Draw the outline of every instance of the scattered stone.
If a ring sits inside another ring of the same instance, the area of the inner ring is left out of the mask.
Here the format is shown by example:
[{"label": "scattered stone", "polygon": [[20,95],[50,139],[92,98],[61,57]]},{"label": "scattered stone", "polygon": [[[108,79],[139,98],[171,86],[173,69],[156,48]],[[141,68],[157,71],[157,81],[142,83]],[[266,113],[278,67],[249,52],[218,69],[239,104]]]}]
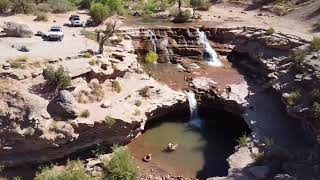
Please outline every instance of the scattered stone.
[{"label": "scattered stone", "polygon": [[47,109],[51,116],[55,116],[74,119],[74,118],[78,117],[79,113],[79,111],[77,107],[77,103],[74,98],[72,94],[68,91],[67,90],[63,90],[59,92],[59,94],[55,97],[53,99],[48,105]]},{"label": "scattered stone", "polygon": [[270,168],[267,166],[253,166],[249,168],[250,173],[251,173],[258,179],[265,179],[269,173],[270,172]]},{"label": "scattered stone", "polygon": [[131,38],[131,36],[127,34],[125,34],[124,37],[125,40],[130,40]]},{"label": "scattered stone", "polygon": [[54,63],[58,62],[58,59],[49,59],[48,62],[50,63]]},{"label": "scattered stone", "polygon": [[26,24],[21,24],[14,22],[5,22],[4,25],[3,29],[6,35],[6,36],[10,37],[14,37],[31,38],[33,35],[33,33],[29,26],[25,25]]},{"label": "scattered stone", "polygon": [[34,35],[36,36],[43,37],[44,38],[48,36],[43,32],[41,31],[36,31],[38,32]]}]

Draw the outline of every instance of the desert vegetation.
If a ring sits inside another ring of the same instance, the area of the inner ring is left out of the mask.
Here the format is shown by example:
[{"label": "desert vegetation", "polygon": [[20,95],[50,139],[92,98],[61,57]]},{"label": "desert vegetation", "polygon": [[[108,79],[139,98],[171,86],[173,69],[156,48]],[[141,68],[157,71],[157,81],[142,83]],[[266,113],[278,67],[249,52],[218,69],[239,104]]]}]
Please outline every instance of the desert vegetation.
[{"label": "desert vegetation", "polygon": [[68,74],[61,65],[56,71],[54,67],[50,66],[49,66],[43,71],[43,75],[46,80],[47,80],[48,84],[56,86],[58,88],[64,88],[70,85],[71,85],[71,78]]}]

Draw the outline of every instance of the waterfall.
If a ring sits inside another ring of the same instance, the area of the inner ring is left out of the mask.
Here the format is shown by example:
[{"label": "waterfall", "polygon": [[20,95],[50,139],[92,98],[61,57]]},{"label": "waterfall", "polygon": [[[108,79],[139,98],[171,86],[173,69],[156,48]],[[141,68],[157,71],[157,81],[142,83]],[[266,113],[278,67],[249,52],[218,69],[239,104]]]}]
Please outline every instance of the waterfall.
[{"label": "waterfall", "polygon": [[198,114],[197,99],[196,101],[195,93],[191,91],[187,91],[189,92],[185,92],[189,103],[190,115],[190,122],[189,120],[188,125],[198,128],[202,128],[203,122],[199,117]]},{"label": "waterfall", "polygon": [[203,46],[206,52],[206,54],[205,58],[208,62],[209,65],[218,67],[222,67],[223,65],[224,64],[220,61],[218,56],[214,49],[211,47],[210,43],[207,38],[205,32],[201,31],[198,28],[197,31],[199,35],[200,44]]},{"label": "waterfall", "polygon": [[171,58],[173,54],[173,52],[169,45],[169,42],[167,38],[166,37],[163,41],[162,40],[160,45],[162,50],[163,50],[164,54],[165,57],[167,62],[170,63],[171,63]]},{"label": "waterfall", "polygon": [[157,52],[157,48],[156,44],[157,38],[154,32],[155,31],[149,30],[149,32],[150,40],[153,46],[153,51],[156,52]]}]

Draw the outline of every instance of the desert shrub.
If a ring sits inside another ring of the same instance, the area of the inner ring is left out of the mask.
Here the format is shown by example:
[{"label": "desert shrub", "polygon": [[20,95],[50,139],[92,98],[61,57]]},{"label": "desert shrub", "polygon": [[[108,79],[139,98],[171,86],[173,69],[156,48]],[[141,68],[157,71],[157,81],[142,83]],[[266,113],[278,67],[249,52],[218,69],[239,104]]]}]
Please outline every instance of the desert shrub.
[{"label": "desert shrub", "polygon": [[122,33],[118,33],[116,34],[117,38],[117,42],[119,43],[123,41],[124,39],[124,35]]},{"label": "desert shrub", "polygon": [[313,113],[318,117],[320,117],[320,103],[316,102],[314,102],[311,109],[312,109]]},{"label": "desert shrub", "polygon": [[210,2],[209,4],[208,0],[190,0],[190,4],[193,8],[194,10],[198,9],[196,10],[208,10],[210,7]]},{"label": "desert shrub", "polygon": [[275,33],[275,31],[272,27],[268,29],[267,28],[265,35],[269,36]]},{"label": "desert shrub", "polygon": [[249,139],[248,141],[249,138],[245,132],[241,137],[238,137],[240,138],[236,141],[238,142],[240,147],[244,147],[247,146],[248,142],[249,144]]},{"label": "desert shrub", "polygon": [[296,62],[300,62],[304,61],[307,55],[306,51],[301,49],[294,49],[296,50],[291,51],[290,55],[291,59],[292,59]]},{"label": "desert shrub", "polygon": [[43,13],[37,13],[36,15],[36,19],[35,17],[34,21],[43,21],[47,22],[48,20],[47,14]]},{"label": "desert shrub", "polygon": [[89,39],[96,41],[97,39],[97,33],[93,31],[82,30],[81,29],[80,34]]},{"label": "desert shrub", "polygon": [[134,113],[132,113],[136,116],[137,116],[141,115],[141,111],[139,109],[135,109]]},{"label": "desert shrub", "polygon": [[70,85],[71,85],[71,78],[68,74],[61,65],[56,71],[52,66],[48,66],[43,72],[43,75],[45,79],[46,79],[48,83],[57,86],[59,88],[64,88]]},{"label": "desert shrub", "polygon": [[30,126],[26,128],[24,132],[24,135],[27,136],[33,136],[35,131],[33,127]]},{"label": "desert shrub", "polygon": [[297,104],[301,102],[302,98],[303,98],[302,93],[300,90],[295,90],[297,91],[293,91],[287,99],[287,103],[292,106]]},{"label": "desert shrub", "polygon": [[116,122],[116,119],[113,118],[109,116],[106,116],[104,120],[105,123],[107,127],[111,128]]},{"label": "desert shrub", "polygon": [[158,56],[157,53],[151,50],[151,51],[148,52],[145,57],[146,62],[150,62],[148,63],[153,64],[158,60]]},{"label": "desert shrub", "polygon": [[104,95],[103,87],[101,85],[97,84],[98,85],[94,85],[92,88],[91,93],[95,98],[96,101],[101,101],[103,99]]},{"label": "desert shrub", "polygon": [[97,60],[93,58],[93,59],[90,60],[89,63],[91,66],[94,66],[98,64],[98,61]]},{"label": "desert shrub", "polygon": [[113,150],[113,157],[110,162],[108,166],[107,174],[106,175],[106,179],[111,180],[134,180],[138,179],[138,173],[139,175],[138,169],[133,157],[130,154],[128,150],[124,147],[114,147]]},{"label": "desert shrub", "polygon": [[110,13],[110,9],[105,5],[101,3],[93,3],[91,6],[89,13],[92,19],[95,23],[100,24],[107,18]]},{"label": "desert shrub", "polygon": [[74,9],[74,7],[73,3],[67,0],[48,0],[48,2],[47,2],[49,5],[51,9],[51,12],[56,13],[64,13],[70,11]]},{"label": "desert shrub", "polygon": [[6,13],[8,10],[10,5],[10,1],[8,0],[0,0],[0,13]]},{"label": "desert shrub", "polygon": [[135,103],[136,106],[140,107],[142,104],[141,100],[136,100]]},{"label": "desert shrub", "polygon": [[30,0],[11,0],[11,12],[15,13],[16,14],[20,13],[24,14],[28,14],[32,12],[33,7]]},{"label": "desert shrub", "polygon": [[39,172],[37,172],[36,177],[33,179],[38,180],[93,180],[94,178],[87,172],[83,163],[79,160],[75,160],[71,161],[68,161],[65,171],[64,169],[63,171],[55,169],[52,165],[44,167],[41,168]]},{"label": "desert shrub", "polygon": [[90,111],[87,109],[83,110],[80,112],[80,117],[87,118],[90,116]]},{"label": "desert shrub", "polygon": [[12,68],[17,68],[24,69],[26,66],[27,60],[28,62],[28,57],[24,56],[20,56],[22,57],[19,57],[15,59],[11,59],[7,61],[10,65]]},{"label": "desert shrub", "polygon": [[84,58],[91,58],[93,55],[89,52],[85,52],[83,55]]},{"label": "desert shrub", "polygon": [[120,93],[121,91],[121,86],[119,82],[120,81],[113,81],[112,84],[112,90],[115,92]]},{"label": "desert shrub", "polygon": [[145,87],[141,89],[138,91],[140,96],[144,97],[148,97],[149,96],[148,93],[150,89],[150,87],[149,86],[145,86]]},{"label": "desert shrub", "polygon": [[316,88],[317,89],[313,89],[310,93],[311,96],[314,101],[319,101],[320,103],[320,89]]},{"label": "desert shrub", "polygon": [[185,10],[180,13],[175,14],[173,15],[174,17],[173,22],[176,23],[183,23],[187,22],[191,19],[192,15],[190,10],[186,9],[188,10]]},{"label": "desert shrub", "polygon": [[319,52],[320,50],[320,37],[314,37],[312,41],[310,42],[310,46],[311,50],[316,51],[314,52]]}]

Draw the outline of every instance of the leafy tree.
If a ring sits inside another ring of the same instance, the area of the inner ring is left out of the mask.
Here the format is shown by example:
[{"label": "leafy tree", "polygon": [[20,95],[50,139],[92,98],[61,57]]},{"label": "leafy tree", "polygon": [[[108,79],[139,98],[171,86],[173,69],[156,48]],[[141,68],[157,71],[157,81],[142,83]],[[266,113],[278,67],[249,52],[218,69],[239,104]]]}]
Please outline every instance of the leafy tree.
[{"label": "leafy tree", "polygon": [[119,14],[123,14],[124,10],[124,4],[123,0],[96,0],[96,2],[101,3],[109,7],[109,8],[111,12],[115,12]]},{"label": "leafy tree", "polygon": [[101,3],[93,3],[91,6],[89,13],[93,21],[97,24],[101,24],[108,16],[110,12],[110,9],[105,5]]},{"label": "leafy tree", "polygon": [[10,5],[10,1],[8,0],[0,0],[0,13],[4,13],[8,10]]},{"label": "leafy tree", "polygon": [[153,51],[149,51],[145,57],[145,60],[151,64],[153,64],[158,60],[158,56],[157,53],[156,53]]},{"label": "leafy tree", "polygon": [[97,39],[99,44],[99,48],[98,52],[99,54],[103,54],[104,50],[104,45],[107,40],[111,37],[113,36],[113,35],[117,30],[117,22],[115,21],[111,21],[113,22],[109,22],[106,24],[106,28],[103,30],[98,30],[97,33]]}]

